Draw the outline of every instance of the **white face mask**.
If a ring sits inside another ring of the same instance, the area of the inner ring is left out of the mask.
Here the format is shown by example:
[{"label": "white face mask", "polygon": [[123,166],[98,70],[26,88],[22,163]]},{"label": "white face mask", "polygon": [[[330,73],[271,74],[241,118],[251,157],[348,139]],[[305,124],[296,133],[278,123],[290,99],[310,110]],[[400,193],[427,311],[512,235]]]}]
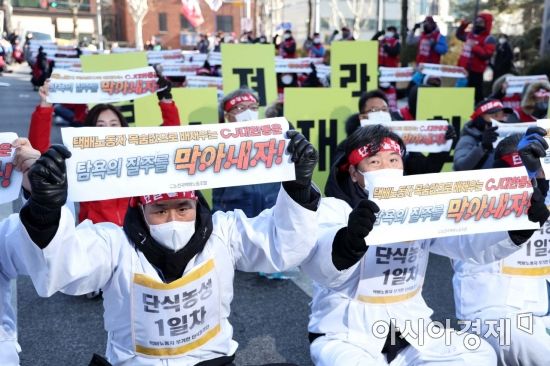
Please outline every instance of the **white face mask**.
[{"label": "white face mask", "polygon": [[191,221],[171,221],[166,223],[154,225],[149,224],[149,230],[152,237],[160,244],[166,248],[175,252],[180,250],[185,247],[195,232],[195,220]]},{"label": "white face mask", "polygon": [[247,110],[235,115],[235,118],[237,122],[250,121],[259,119],[258,118],[258,111],[253,111],[249,109]]},{"label": "white face mask", "polygon": [[505,44],[506,42],[506,38],[499,38],[499,40],[498,40],[500,44]]},{"label": "white face mask", "polygon": [[314,44],[319,44],[321,43],[321,39],[319,38],[314,38],[313,41]]},{"label": "white face mask", "polygon": [[385,123],[390,122],[392,121],[390,112],[378,111],[376,112],[371,112],[367,114],[369,119],[365,120],[361,120],[360,123],[362,128],[363,127],[368,124],[373,122],[378,123]]},{"label": "white face mask", "polygon": [[393,38],[395,34],[394,32],[386,32],[385,35],[386,38]]},{"label": "white face mask", "polygon": [[286,85],[290,85],[291,84],[293,80],[293,76],[289,74],[286,74],[281,77],[281,82]]},{"label": "white face mask", "polygon": [[361,172],[364,178],[365,184],[365,190],[368,192],[372,192],[374,187],[378,186],[382,183],[391,181],[396,178],[403,176],[403,169],[392,169],[389,168],[385,169],[380,169],[372,171],[366,172]]}]

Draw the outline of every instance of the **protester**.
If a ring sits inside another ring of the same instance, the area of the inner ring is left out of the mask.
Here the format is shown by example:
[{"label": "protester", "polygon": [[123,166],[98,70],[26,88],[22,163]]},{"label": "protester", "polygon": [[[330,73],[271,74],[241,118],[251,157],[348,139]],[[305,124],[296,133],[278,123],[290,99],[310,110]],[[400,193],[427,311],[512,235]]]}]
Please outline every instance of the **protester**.
[{"label": "protester", "polygon": [[344,41],[354,41],[355,39],[350,29],[346,26],[345,26],[341,28],[341,40]]},{"label": "protester", "polygon": [[474,113],[470,117],[470,121],[465,124],[455,149],[453,167],[454,171],[483,169],[492,168],[494,161],[494,151],[493,144],[497,141],[498,137],[497,126],[492,126],[492,121],[502,122],[506,122],[506,113],[512,113],[510,109],[504,107],[502,103],[496,99],[486,99],[476,105]]},{"label": "protester", "polygon": [[505,107],[513,109],[519,108],[521,104],[522,97],[520,93],[509,93],[507,89],[508,89],[508,84],[505,78],[515,76],[512,74],[504,74],[494,81],[492,88],[492,93],[488,98],[499,99]]},{"label": "protester", "polygon": [[399,57],[401,50],[401,46],[397,29],[395,26],[390,26],[386,28],[386,32],[380,31],[373,36],[371,40],[375,40],[379,42],[378,62],[378,66],[387,67],[399,67]]},{"label": "protester", "polygon": [[210,43],[206,34],[205,33],[201,33],[199,36],[199,40],[197,44],[196,48],[199,52],[200,53],[205,54],[209,52],[209,49]]},{"label": "protester", "polygon": [[[332,210],[320,211],[320,232],[315,250],[301,266],[302,270],[315,281],[309,326],[310,350],[313,363],[317,366],[340,365],[419,365],[435,363],[449,365],[497,365],[493,349],[480,339],[479,346],[471,351],[466,347],[465,334],[459,334],[451,329],[444,330],[431,323],[432,311],[422,298],[422,286],[430,252],[456,259],[475,260],[479,263],[489,263],[517,251],[535,230],[521,230],[410,241],[370,247],[368,236],[375,224],[378,206],[366,198],[367,181],[374,185],[373,176],[398,177],[402,175],[405,146],[400,138],[383,126],[377,125],[359,129],[350,137],[346,147],[347,165],[341,170],[349,172],[349,180],[337,182],[343,192],[350,180],[356,181],[356,194],[352,199],[352,209],[342,201],[331,200]],[[545,205],[536,199],[535,193],[528,211],[530,221],[543,223],[550,214]],[[403,271],[391,272],[400,267],[397,257],[404,258],[414,275],[402,280]],[[348,201],[349,196],[334,196]],[[436,332],[441,336],[429,336]],[[394,261],[383,259],[393,257]]]},{"label": "protester", "polygon": [[325,53],[325,49],[322,43],[321,36],[318,32],[313,34],[312,44],[308,52],[308,56],[314,58],[320,58],[324,57]]},{"label": "protester", "polygon": [[[9,239],[10,233],[16,231],[18,225],[17,214],[13,214],[0,222],[0,272],[2,275],[0,277],[0,316],[2,320],[2,327],[0,333],[0,365],[5,366],[19,366],[19,357],[18,353],[21,352],[21,348],[17,341],[16,309],[12,307],[12,296],[11,280],[16,279],[20,275],[27,275],[27,268],[17,256],[10,255],[10,246],[14,245]],[[11,144],[15,149],[15,154],[13,163],[16,170],[23,172],[26,176],[27,171],[40,156],[40,152],[32,148],[28,140],[24,138],[19,138]],[[29,190],[28,180],[24,178],[24,187]]]},{"label": "protester", "polygon": [[35,92],[44,84],[45,80],[50,77],[51,71],[50,64],[47,58],[47,54],[43,51],[43,47],[41,45],[38,50],[38,53],[34,62],[32,66],[32,74],[31,83],[33,84]]},{"label": "protester", "polygon": [[492,64],[493,74],[493,82],[503,75],[515,72],[514,62],[513,64],[514,56],[513,51],[508,39],[508,36],[504,34],[501,34],[498,39],[498,43]]},{"label": "protester", "polygon": [[[437,24],[431,16],[427,16],[422,23],[416,23],[412,30],[408,33],[407,40],[407,44],[412,45],[418,45],[416,59],[416,64],[425,63],[440,64],[441,56],[448,52],[448,48],[445,36],[441,34]],[[419,36],[415,36],[416,30],[422,28],[422,32]]]},{"label": "protester", "polygon": [[471,23],[464,19],[456,32],[456,37],[463,42],[465,42],[457,65],[462,67],[468,71],[468,87],[475,87],[475,102],[478,103],[483,99],[483,75],[496,49],[496,40],[491,34],[493,19],[492,15],[488,13],[480,13],[475,19],[472,31],[466,31],[466,27]]},{"label": "protester", "polygon": [[[65,161],[71,154],[62,146],[52,146],[34,165],[28,174],[33,193],[19,214],[23,227],[12,239],[17,244],[12,247],[25,261],[31,278],[41,296],[50,296],[58,290],[73,296],[103,289],[105,328],[108,332],[107,359],[112,365],[163,365],[172,362],[182,364],[229,365],[234,360],[237,344],[232,338],[233,330],[228,320],[233,292],[234,269],[249,271],[281,271],[299,264],[314,248],[316,233],[316,210],[321,196],[312,188],[311,179],[317,160],[317,152],[304,136],[295,131],[288,131],[287,136],[290,140],[287,150],[294,164],[296,180],[283,183],[275,206],[254,218],[247,218],[241,210],[211,214],[203,195],[194,191],[132,197],[123,228],[107,223],[94,224],[88,220],[75,227],[71,212],[64,206],[67,195],[67,181]],[[181,326],[183,314],[184,329],[170,332],[173,342],[161,348],[148,349],[149,340],[159,337],[161,333],[153,319],[145,321],[152,311],[169,327]],[[182,298],[183,313],[175,312],[174,306],[154,302],[155,296],[180,298],[191,287],[200,289],[194,301],[193,296]],[[133,307],[135,290],[143,285],[151,295],[138,296],[138,300],[150,305]],[[194,332],[198,339],[185,339],[180,336],[198,325],[206,328],[203,334]],[[180,321],[167,320],[173,314]],[[201,286],[196,273],[205,281]]]},{"label": "protester", "polygon": [[548,109],[548,104],[550,93],[550,83],[546,81],[532,83],[527,86],[522,98],[520,106],[514,110],[514,114],[508,118],[507,122],[534,122],[539,119],[543,119],[547,117]]},{"label": "protester", "polygon": [[[499,365],[518,366],[523,365],[542,366],[548,363],[547,355],[550,351],[550,336],[547,331],[548,325],[548,281],[550,277],[548,273],[548,262],[550,256],[545,245],[539,245],[547,241],[549,220],[545,226],[535,232],[528,242],[512,255],[498,261],[486,264],[480,264],[473,261],[453,260],[454,271],[453,282],[456,316],[463,322],[467,331],[483,337],[496,351]],[[524,136],[517,134],[506,137],[495,147],[494,168],[523,166],[522,157],[518,152],[518,146],[524,147],[528,146],[540,156],[544,157],[548,146],[542,137],[547,133],[544,129],[537,127],[530,127]],[[540,159],[526,160],[525,165],[534,178],[540,168]],[[543,204],[545,194],[548,190],[548,181],[544,179],[536,179],[541,193],[537,199]],[[525,315],[525,322],[521,322],[521,314]]]},{"label": "protester", "polygon": [[[283,58],[297,58],[297,47],[295,39],[293,38],[291,30],[288,29],[283,32],[283,38],[282,42],[275,45],[278,51],[278,55]],[[275,43],[277,37],[274,40]]]}]

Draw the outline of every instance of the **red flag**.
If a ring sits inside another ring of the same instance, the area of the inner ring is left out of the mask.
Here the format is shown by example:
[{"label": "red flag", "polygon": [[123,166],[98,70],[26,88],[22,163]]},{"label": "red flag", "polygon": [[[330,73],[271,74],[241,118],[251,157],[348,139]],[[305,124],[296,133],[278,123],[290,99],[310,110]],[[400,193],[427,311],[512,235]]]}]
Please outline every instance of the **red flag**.
[{"label": "red flag", "polygon": [[199,5],[198,0],[182,0],[182,6],[181,11],[182,15],[186,18],[193,27],[196,27],[204,23],[204,19]]}]

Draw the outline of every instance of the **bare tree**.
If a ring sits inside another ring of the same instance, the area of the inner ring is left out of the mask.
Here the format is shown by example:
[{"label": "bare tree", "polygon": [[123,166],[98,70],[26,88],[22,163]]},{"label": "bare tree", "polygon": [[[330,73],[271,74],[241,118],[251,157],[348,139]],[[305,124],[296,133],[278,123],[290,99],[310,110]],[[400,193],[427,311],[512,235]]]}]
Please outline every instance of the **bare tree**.
[{"label": "bare tree", "polygon": [[69,0],[68,3],[72,13],[73,27],[73,36],[75,39],[78,44],[79,39],[78,24],[78,14],[81,4],[82,6],[83,0]]},{"label": "bare tree", "polygon": [[3,4],[5,29],[4,27],[4,29],[8,34],[13,31],[12,19],[13,9],[11,2],[11,0],[4,0]]},{"label": "bare tree", "polygon": [[143,41],[143,23],[145,16],[148,12],[149,8],[148,0],[127,0],[129,11],[135,24],[135,38],[136,48],[139,50],[143,50],[144,46]]},{"label": "bare tree", "polygon": [[355,38],[359,37],[362,23],[372,12],[372,6],[373,2],[369,1],[368,9],[366,9],[367,0],[346,0],[347,11],[352,15],[353,24],[349,25],[339,4],[342,1],[336,0],[331,0],[330,4],[332,12],[331,23],[335,29],[339,29],[343,26],[351,26],[353,34]]}]

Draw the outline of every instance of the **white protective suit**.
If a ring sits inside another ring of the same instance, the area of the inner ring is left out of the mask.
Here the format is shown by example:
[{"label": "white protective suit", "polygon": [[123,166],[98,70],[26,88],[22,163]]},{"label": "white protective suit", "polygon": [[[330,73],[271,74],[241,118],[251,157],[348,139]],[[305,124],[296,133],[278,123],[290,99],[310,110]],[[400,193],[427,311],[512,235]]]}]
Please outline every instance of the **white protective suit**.
[{"label": "white protective suit", "polygon": [[18,354],[21,350],[17,340],[17,330],[15,313],[11,303],[11,280],[15,279],[20,274],[26,274],[25,267],[17,257],[11,253],[8,247],[9,242],[8,238],[14,231],[19,230],[18,219],[18,214],[14,214],[0,223],[0,314],[1,318],[0,335],[0,365],[5,366],[12,366],[19,365],[19,358]]},{"label": "white protective suit", "polygon": [[[509,238],[508,233],[495,233],[422,240],[370,247],[360,261],[346,270],[336,270],[331,257],[333,240],[338,230],[346,225],[351,208],[343,201],[331,198],[323,199],[324,204],[319,211],[319,224],[321,228],[316,248],[300,268],[316,282],[309,325],[310,333],[326,334],[314,340],[310,348],[312,358],[315,365],[387,365],[386,357],[382,353],[390,321],[397,326],[411,345],[399,353],[390,365],[427,365],[433,362],[446,365],[464,364],[479,365],[491,365],[496,363],[494,352],[486,342],[480,341],[477,349],[470,351],[464,346],[465,336],[449,331],[445,336],[441,333],[432,337],[417,330],[427,328],[433,311],[426,305],[421,293],[429,252],[455,258],[470,258],[481,263],[491,262],[517,251],[518,247]],[[452,346],[445,347],[448,337],[452,337]]]},{"label": "white protective suit", "polygon": [[479,264],[471,261],[453,260],[454,273],[453,281],[457,319],[465,321],[464,325],[467,331],[481,335],[494,347],[501,365],[521,365],[540,366],[549,364],[550,346],[550,336],[547,330],[550,326],[548,291],[550,276],[550,220],[534,234],[527,243],[523,244],[520,250],[502,260],[487,264]]},{"label": "white protective suit", "polygon": [[[73,214],[63,206],[58,232],[43,251],[31,241],[23,226],[21,242],[14,250],[28,262],[30,275],[40,296],[50,296],[60,290],[66,294],[79,295],[102,289],[104,301],[104,325],[108,333],[107,358],[113,365],[152,366],[185,366],[235,353],[238,345],[232,338],[233,329],[228,320],[233,293],[234,270],[274,272],[296,267],[305,259],[315,245],[316,233],[316,213],[299,205],[281,188],[275,206],[254,218],[247,218],[241,210],[226,213],[218,212],[212,215],[213,230],[202,251],[189,262],[181,279],[163,284],[157,272],[142,253],[129,242],[122,228],[110,223],[93,224],[88,219],[75,228]],[[195,321],[203,328],[190,339],[191,330],[195,325]],[[178,290],[177,294],[172,293],[170,303],[162,293]],[[188,287],[196,283],[196,290]],[[197,321],[201,316],[204,323]]]}]

